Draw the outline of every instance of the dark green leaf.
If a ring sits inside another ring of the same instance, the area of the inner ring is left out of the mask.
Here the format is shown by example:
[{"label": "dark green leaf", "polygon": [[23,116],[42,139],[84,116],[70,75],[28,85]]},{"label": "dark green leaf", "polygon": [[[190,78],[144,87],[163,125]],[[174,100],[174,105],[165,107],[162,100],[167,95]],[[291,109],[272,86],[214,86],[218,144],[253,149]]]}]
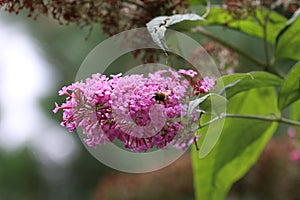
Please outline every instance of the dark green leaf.
[{"label": "dark green leaf", "polygon": [[[235,29],[250,35],[255,36],[259,38],[264,38],[263,29],[262,25],[265,15],[270,11],[262,9],[257,9],[255,12],[257,17],[249,16],[244,19],[234,20],[232,15],[226,9],[220,8],[212,8],[209,15],[206,19],[207,20],[207,24],[211,25],[216,24],[221,25],[225,25],[230,28]],[[274,44],[277,35],[282,28],[286,24],[287,19],[280,15],[275,12],[270,12],[269,15],[267,27],[267,39],[270,43]]]},{"label": "dark green leaf", "polygon": [[278,104],[279,109],[282,110],[291,104],[296,101],[300,98],[300,62],[298,62],[290,71],[286,77],[279,91]]},{"label": "dark green leaf", "polygon": [[241,92],[256,88],[274,86],[280,86],[282,83],[282,79],[270,73],[258,71],[254,72],[242,74],[233,74],[224,76],[219,80],[217,81],[223,81],[223,83],[225,87],[221,88],[215,87],[220,91],[216,91],[222,94],[225,90],[226,96],[227,100],[228,99]]},{"label": "dark green leaf", "polygon": [[211,25],[222,25],[231,29],[237,30],[246,34],[252,36],[263,39],[264,37],[264,33],[263,26],[261,25],[266,14],[269,12],[269,16],[267,26],[267,41],[271,43],[271,44],[275,44],[276,37],[285,25],[287,21],[287,19],[281,15],[275,12],[270,12],[267,10],[261,10],[257,9],[255,13],[257,17],[249,16],[244,19],[234,19],[232,14],[227,11],[226,9],[218,7],[212,7],[209,14],[205,19],[205,21],[185,21],[174,25],[170,28],[177,30],[189,30],[194,27],[198,25],[204,26]]},{"label": "dark green leaf", "polygon": [[295,60],[300,60],[300,31],[300,7],[294,14],[292,18],[286,23],[286,25],[281,31],[278,35],[276,39],[276,47],[275,54],[276,58],[289,58]]},{"label": "dark green leaf", "polygon": [[[225,197],[232,184],[243,176],[256,161],[268,141],[276,129],[278,124],[275,123],[257,120],[241,119],[226,119],[221,136],[214,148],[206,157],[199,159],[199,157],[204,157],[200,153],[193,149],[192,156],[193,161],[194,179],[196,195],[196,199],[203,200],[201,199],[218,200],[225,199]],[[278,113],[276,101],[276,92],[274,88],[261,88],[237,94],[228,102],[228,112],[232,113],[262,115],[267,116],[271,113]],[[212,124],[210,127],[214,128],[216,124]],[[205,143],[205,138],[201,142]]]}]

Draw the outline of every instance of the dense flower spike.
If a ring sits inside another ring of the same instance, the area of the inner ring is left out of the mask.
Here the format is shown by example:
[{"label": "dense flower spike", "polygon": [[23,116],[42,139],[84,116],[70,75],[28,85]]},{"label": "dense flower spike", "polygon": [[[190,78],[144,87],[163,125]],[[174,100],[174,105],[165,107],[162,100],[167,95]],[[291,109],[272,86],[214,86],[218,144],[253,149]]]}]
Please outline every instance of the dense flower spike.
[{"label": "dense flower spike", "polygon": [[[66,127],[70,132],[74,131],[77,127],[81,127],[83,134],[87,137],[83,140],[91,147],[118,139],[123,143],[125,148],[129,149],[135,152],[146,151],[154,147],[161,149],[166,147],[170,144],[179,149],[186,149],[192,142],[196,141],[194,134],[197,129],[199,117],[199,113],[193,111],[192,116],[187,117],[188,102],[195,94],[206,93],[214,87],[214,81],[206,76],[203,80],[196,79],[196,71],[179,69],[179,73],[171,69],[168,70],[160,70],[154,73],[149,73],[147,77],[138,74],[128,75],[123,77],[119,74],[109,78],[105,75],[95,74],[85,82],[77,82],[60,90],[58,95],[66,95],[66,102],[60,106],[55,102],[54,114],[63,109],[63,120],[61,125]],[[192,88],[191,83],[197,83]],[[186,118],[190,120],[181,120]]]}]

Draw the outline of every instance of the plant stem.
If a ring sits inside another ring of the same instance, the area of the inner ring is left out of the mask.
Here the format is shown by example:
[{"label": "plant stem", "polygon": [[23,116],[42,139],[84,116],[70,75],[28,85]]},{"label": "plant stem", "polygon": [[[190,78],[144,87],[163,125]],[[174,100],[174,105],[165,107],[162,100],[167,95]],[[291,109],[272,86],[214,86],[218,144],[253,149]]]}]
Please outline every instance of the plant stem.
[{"label": "plant stem", "polygon": [[269,49],[268,38],[268,32],[267,28],[269,19],[270,12],[271,11],[267,12],[265,17],[264,18],[264,23],[262,24],[263,28],[263,35],[264,45],[264,49],[266,60],[266,68],[265,70],[272,73],[277,75],[282,78],[284,78],[284,74],[283,74],[276,69],[273,65],[275,63],[271,62],[271,61]]},{"label": "plant stem", "polygon": [[[263,30],[264,50],[265,54],[266,63],[264,67],[265,67],[265,71],[267,71],[274,74],[279,76],[279,77],[283,78],[286,76],[283,74],[275,68],[273,66],[274,63],[271,60],[269,50],[268,37],[267,27],[269,22],[270,13],[271,11],[269,10],[266,14],[264,18],[264,21],[262,22],[257,15],[255,10],[253,16],[255,20],[263,29]],[[262,13],[262,10],[261,11]]]},{"label": "plant stem", "polygon": [[275,122],[289,124],[287,125],[300,126],[300,122],[291,120],[286,118],[280,117],[272,117],[253,115],[249,115],[235,114],[223,113],[218,116],[207,122],[201,125],[200,124],[200,128],[206,127],[207,126],[216,121],[220,119],[227,118],[232,118],[249,119],[258,120]]}]

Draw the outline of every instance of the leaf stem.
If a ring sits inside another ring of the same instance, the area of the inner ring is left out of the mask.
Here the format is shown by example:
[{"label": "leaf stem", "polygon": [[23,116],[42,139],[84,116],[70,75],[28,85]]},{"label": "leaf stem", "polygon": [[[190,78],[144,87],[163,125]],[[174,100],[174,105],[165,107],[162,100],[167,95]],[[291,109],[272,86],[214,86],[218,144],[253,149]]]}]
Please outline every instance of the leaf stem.
[{"label": "leaf stem", "polygon": [[233,114],[227,113],[223,113],[218,116],[207,122],[201,125],[200,124],[200,128],[203,128],[220,119],[227,118],[232,118],[249,119],[258,120],[275,122],[289,124],[287,125],[300,126],[300,122],[292,120],[282,117],[272,117],[253,115]]}]

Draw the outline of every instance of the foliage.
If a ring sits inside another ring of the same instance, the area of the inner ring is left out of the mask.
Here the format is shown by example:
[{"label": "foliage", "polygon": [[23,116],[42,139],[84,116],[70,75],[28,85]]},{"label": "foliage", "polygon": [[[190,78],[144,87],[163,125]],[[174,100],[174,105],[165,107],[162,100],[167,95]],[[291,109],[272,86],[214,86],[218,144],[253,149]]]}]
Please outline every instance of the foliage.
[{"label": "foliage", "polygon": [[[300,10],[296,11],[292,18],[288,20],[283,16],[267,7],[263,5],[256,5],[247,0],[248,6],[230,7],[232,4],[227,4],[227,10],[221,7],[211,8],[210,13],[206,19],[205,23],[199,20],[199,26],[193,31],[201,33],[210,38],[230,48],[251,61],[258,67],[267,72],[254,72],[242,74],[231,74],[223,77],[218,80],[219,83],[224,83],[224,87],[217,87],[215,93],[226,96],[228,100],[228,107],[226,113],[218,113],[217,116],[211,116],[200,121],[200,128],[198,132],[204,135],[200,141],[200,146],[206,146],[208,141],[215,145],[211,151],[200,149],[200,151],[193,150],[192,156],[193,160],[194,178],[194,185],[197,199],[210,199],[214,200],[225,199],[226,195],[232,184],[243,176],[256,161],[267,143],[276,130],[279,122],[297,126],[300,126],[300,123],[283,117],[282,111],[300,98],[300,63],[294,65],[288,74],[283,75],[281,71],[274,66],[275,62],[283,58],[288,58],[297,61],[299,58],[299,42],[296,36],[299,34],[300,25],[298,23],[300,17],[298,17]],[[242,33],[261,39],[264,49],[265,57],[263,62],[258,60],[250,54],[239,49],[226,42],[225,38],[218,38],[209,32],[206,28],[213,25],[222,25],[230,28]],[[206,133],[208,125],[218,126],[215,121],[226,118],[221,137],[216,137],[212,140],[207,138],[214,137]],[[202,110],[205,100],[214,93],[212,93],[191,102],[190,106],[193,108],[199,106],[204,115],[206,110]],[[154,36],[154,41],[159,41],[162,49],[167,50],[165,39],[158,36]],[[297,116],[298,110],[293,109],[293,116]],[[271,48],[275,48],[275,53],[271,52]],[[153,20],[164,20],[158,17]],[[179,29],[185,26],[176,25]],[[279,88],[279,92],[276,92],[276,88]]]},{"label": "foliage", "polygon": [[300,63],[298,62],[291,70],[285,78],[285,79],[281,87],[280,88],[278,102],[279,109],[282,110],[290,105],[300,98]]},{"label": "foliage", "polygon": [[[222,131],[222,135],[213,149],[206,157],[198,159],[202,152],[193,151],[194,183],[197,199],[225,199],[227,193],[233,183],[243,176],[256,161],[267,142],[274,133],[278,124],[275,122],[280,122],[300,126],[299,122],[283,118],[284,113],[282,111],[299,99],[300,69],[299,63],[294,65],[288,74],[282,74],[281,69],[277,69],[274,64],[282,58],[288,58],[297,61],[299,60],[299,42],[296,36],[299,32],[300,27],[298,14],[300,10],[297,11],[292,18],[288,21],[282,16],[262,6],[253,9],[252,12],[239,19],[235,19],[232,13],[225,9],[221,8],[213,8],[208,18],[205,26],[209,26],[215,24],[223,25],[249,35],[260,38],[265,50],[265,62],[258,62],[251,54],[238,50],[237,52],[252,61],[258,67],[267,72],[254,72],[243,74],[233,74],[221,77],[225,87],[220,89],[221,93],[225,92],[228,99],[229,99],[227,112],[224,116],[220,115],[219,118],[226,118],[225,124]],[[300,110],[294,108],[292,111],[293,119],[298,120]],[[207,36],[211,36],[209,32],[198,29]],[[270,51],[270,47],[276,49],[274,54]],[[229,43],[225,43],[229,48],[234,49]],[[276,92],[275,88],[279,88],[279,92]],[[221,42],[223,38],[218,38]],[[291,68],[289,66],[280,66],[285,67]]]},{"label": "foliage", "polygon": [[[201,159],[198,158],[199,151],[193,151],[194,180],[197,199],[201,199],[204,197],[212,200],[225,198],[227,192],[230,188],[231,184],[237,180],[247,172],[252,164],[254,164],[259,155],[276,128],[277,124],[258,120],[240,119],[226,119],[221,136],[214,148],[207,156]],[[273,88],[252,89],[250,92],[243,92],[231,98],[228,104],[228,112],[231,113],[247,114],[268,115],[276,109],[276,94]]]},{"label": "foliage", "polygon": [[280,32],[277,36],[276,41],[276,50],[275,54],[277,58],[288,58],[296,60],[300,60],[300,54],[299,45],[298,45],[300,41],[298,35],[299,37],[300,29],[300,19],[299,14],[300,16],[300,10],[298,9],[294,14],[291,19],[287,22],[285,26]]},{"label": "foliage", "polygon": [[[300,11],[295,4],[287,4],[281,1],[255,1],[245,0],[241,1],[225,0],[223,6],[212,6],[205,22],[200,20],[189,23],[178,21],[176,28],[180,30],[189,30],[192,26],[191,32],[208,38],[225,46],[250,62],[247,73],[237,73],[223,76],[216,82],[222,82],[224,86],[217,85],[215,92],[194,101],[192,106],[203,109],[204,115],[200,122],[199,132],[203,135],[197,145],[206,146],[206,138],[210,136],[206,134],[209,125],[213,126],[221,119],[225,119],[222,135],[213,141],[214,145],[210,152],[192,150],[194,186],[197,199],[210,199],[214,200],[225,199],[227,194],[233,183],[245,175],[258,158],[267,143],[277,129],[280,122],[292,126],[300,126],[300,49],[300,40],[298,36],[300,32]],[[0,6],[5,6],[7,11],[17,13],[23,9],[29,10],[29,17],[35,14],[50,14],[55,19],[63,23],[74,23],[81,26],[92,25],[96,23],[100,23],[104,32],[112,35],[126,29],[143,26],[153,18],[163,20],[158,16],[171,16],[174,12],[187,14],[188,2],[193,6],[201,6],[206,5],[206,1],[155,1],[116,1],[110,0],[85,2],[77,0],[63,3],[56,1],[46,4],[45,1],[0,1]],[[256,49],[263,49],[263,60],[257,59],[254,54],[229,42],[222,34],[216,35],[210,29],[216,26],[220,26],[226,29],[234,30],[236,34],[243,34],[257,39]],[[227,98],[227,111],[213,116],[204,109],[208,99],[214,96],[222,96]],[[164,37],[154,36],[160,43],[164,41]],[[168,26],[161,26],[162,21],[155,24],[164,29],[162,34]],[[293,13],[292,17],[281,12]],[[162,49],[167,50],[165,44],[161,44]],[[204,13],[196,13],[200,15]]]}]

